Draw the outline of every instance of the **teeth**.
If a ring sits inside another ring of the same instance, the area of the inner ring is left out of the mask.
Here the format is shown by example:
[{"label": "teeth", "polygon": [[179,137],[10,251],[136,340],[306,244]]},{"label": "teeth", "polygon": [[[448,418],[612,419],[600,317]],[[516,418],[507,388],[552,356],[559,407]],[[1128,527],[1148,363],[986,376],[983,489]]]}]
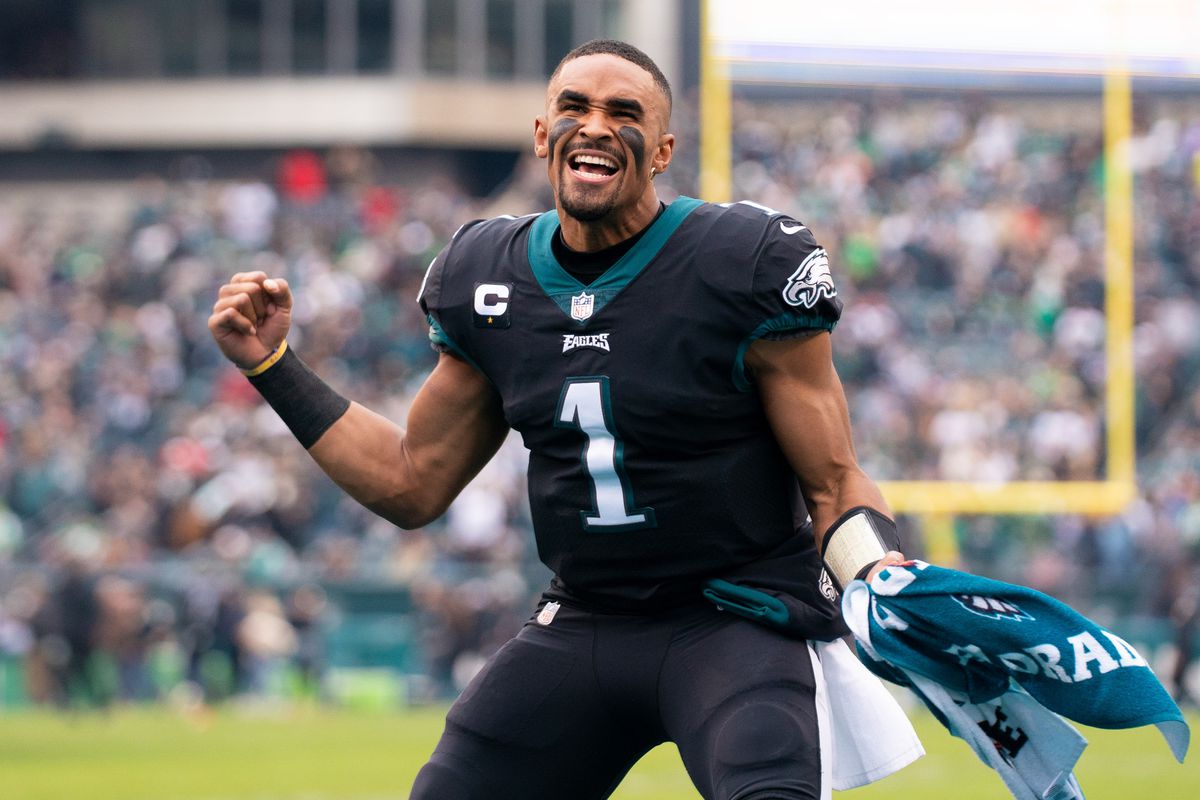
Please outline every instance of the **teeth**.
[{"label": "teeth", "polygon": [[581,154],[575,157],[576,163],[585,163],[607,167],[613,169],[617,169],[617,164],[613,160],[606,157]]}]

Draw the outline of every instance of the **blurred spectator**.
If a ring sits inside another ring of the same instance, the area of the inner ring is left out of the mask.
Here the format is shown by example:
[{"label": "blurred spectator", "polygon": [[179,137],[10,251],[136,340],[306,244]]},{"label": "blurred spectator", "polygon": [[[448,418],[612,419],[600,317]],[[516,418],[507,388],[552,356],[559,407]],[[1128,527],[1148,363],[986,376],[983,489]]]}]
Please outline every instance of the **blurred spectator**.
[{"label": "blurred spectator", "polygon": [[146,659],[149,645],[149,629],[147,625],[144,590],[134,582],[118,576],[106,576],[96,583],[95,594],[99,613],[95,625],[95,650],[110,659],[115,681],[101,687],[106,701],[115,697],[124,700],[142,701],[152,699],[155,693],[147,667]]},{"label": "blurred spectator", "polygon": [[221,196],[222,214],[222,231],[234,242],[250,252],[265,248],[270,241],[277,202],[274,192],[263,182],[245,182],[232,184],[224,189]]},{"label": "blurred spectator", "polygon": [[283,676],[283,668],[297,650],[296,632],[285,616],[283,606],[275,595],[267,590],[250,594],[246,600],[246,612],[237,627],[235,636],[239,645],[244,666],[245,690],[252,696],[283,696],[278,686]]},{"label": "blurred spectator", "polygon": [[326,592],[318,585],[307,583],[298,587],[290,594],[287,609],[287,621],[293,629],[296,642],[292,658],[300,685],[299,690],[302,697],[316,698],[320,695],[322,678],[326,664],[322,625],[322,620],[327,608]]},{"label": "blurred spectator", "polygon": [[220,701],[234,694],[245,682],[244,660],[238,631],[245,616],[244,598],[240,586],[217,587],[202,581],[196,581],[186,596],[183,622],[184,642],[187,652],[187,674],[191,683],[197,687],[208,701]]},{"label": "blurred spectator", "polygon": [[286,201],[302,206],[313,205],[325,196],[327,186],[325,165],[317,154],[307,150],[294,150],[285,154],[280,162],[278,180],[280,191]]},{"label": "blurred spectator", "polygon": [[32,621],[36,641],[37,661],[45,676],[46,699],[64,708],[75,704],[94,705],[107,700],[93,680],[92,655],[97,636],[99,613],[94,580],[82,561],[70,561],[61,581],[45,599]]},{"label": "blurred spectator", "polygon": [[[322,621],[337,610],[319,585],[356,582],[406,588],[412,596],[437,694],[449,693],[521,620],[545,575],[532,550],[523,480],[525,451],[515,436],[438,524],[403,534],[352,503],[319,472],[243,378],[219,357],[204,326],[217,285],[232,272],[259,268],[286,276],[298,292],[292,342],[329,382],[382,413],[401,420],[433,357],[415,297],[429,262],[464,220],[495,213],[524,213],[549,207],[542,163],[526,158],[494,198],[472,198],[447,177],[387,184],[372,153],[347,145],[322,155],[298,149],[281,158],[272,185],[254,178],[216,183],[206,162],[191,158],[172,175],[65,191],[0,194],[0,651],[28,658],[36,697],[66,704],[74,693],[97,697],[87,666],[97,647],[117,666],[116,697],[137,700],[160,692],[154,660],[182,659],[179,669],[213,701],[243,690],[266,691],[290,667],[312,688],[331,659],[320,649]],[[735,192],[802,218],[830,252],[848,310],[833,340],[865,468],[878,479],[1001,481],[1103,479],[1105,365],[1103,147],[1095,98],[996,97],[962,100],[865,94],[791,102],[739,102],[733,152]],[[955,521],[966,567],[997,577],[1032,583],[1088,610],[1167,621],[1171,603],[1156,575],[1200,556],[1200,111],[1194,99],[1163,96],[1147,104],[1135,135],[1137,432],[1142,498],[1117,518],[973,517]],[[695,192],[696,165],[681,157],[659,181],[663,197]],[[680,102],[675,121],[694,126],[694,108]]]},{"label": "blurred spectator", "polygon": [[1200,627],[1200,590],[1192,575],[1179,586],[1179,591],[1171,609],[1171,618],[1174,628],[1174,642],[1176,653],[1170,676],[1174,689],[1174,698],[1178,704],[1198,705],[1197,697],[1193,694],[1189,685],[1190,670],[1197,656],[1196,630]]}]

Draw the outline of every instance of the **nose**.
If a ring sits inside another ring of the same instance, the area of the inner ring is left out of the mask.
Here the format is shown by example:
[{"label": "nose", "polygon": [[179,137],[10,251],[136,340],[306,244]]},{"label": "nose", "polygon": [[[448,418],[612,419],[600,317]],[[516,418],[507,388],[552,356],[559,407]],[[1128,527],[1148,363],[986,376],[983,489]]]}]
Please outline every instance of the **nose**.
[{"label": "nose", "polygon": [[611,138],[612,134],[608,116],[602,109],[591,109],[581,119],[580,134],[594,140]]}]

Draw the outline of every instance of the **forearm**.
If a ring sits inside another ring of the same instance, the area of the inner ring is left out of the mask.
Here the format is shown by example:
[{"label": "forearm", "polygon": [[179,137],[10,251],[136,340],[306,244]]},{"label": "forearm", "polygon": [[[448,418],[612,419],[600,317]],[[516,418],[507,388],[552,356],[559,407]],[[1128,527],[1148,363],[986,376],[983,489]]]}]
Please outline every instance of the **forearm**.
[{"label": "forearm", "polygon": [[819,487],[810,487],[805,492],[805,500],[813,522],[814,532],[820,541],[840,517],[851,509],[864,506],[875,510],[886,516],[892,516],[889,507],[878,486],[858,465],[854,464],[831,474],[833,480],[825,482]]},{"label": "forearm", "polygon": [[407,431],[384,417],[356,403],[309,450],[309,454],[333,481],[365,507],[403,528],[410,529],[427,524],[441,515],[465,485],[479,472],[501,444],[508,429],[491,405],[467,403],[443,381],[431,377],[410,409]]},{"label": "forearm", "polygon": [[498,448],[508,430],[497,395],[482,373],[463,361],[444,354],[412,402],[406,429],[340,395],[303,362],[287,345],[286,336],[290,326],[292,296],[286,281],[256,271],[236,274],[220,289],[208,325],[221,352],[238,366],[323,470],[356,500],[402,527],[418,527],[437,517]]},{"label": "forearm", "polygon": [[399,425],[356,403],[352,403],[346,413],[325,432],[308,450],[309,455],[332,480],[349,495],[367,508],[403,528],[419,527],[435,518],[440,512],[429,490],[433,481],[421,481],[407,449],[405,432]]},{"label": "forearm", "polygon": [[842,388],[832,364],[827,334],[805,340],[786,342],[759,342],[752,348],[746,363],[753,365],[763,397],[764,408],[782,448],[798,478],[820,549],[839,587],[844,586],[866,567],[901,557],[895,522],[879,488],[858,465],[853,446],[848,411]]},{"label": "forearm", "polygon": [[403,528],[419,527],[436,518],[496,451],[507,430],[493,390],[476,370],[457,359],[444,355],[413,401],[406,430],[390,420],[342,397],[310,370],[294,354],[290,354],[250,380],[281,417],[323,471],[355,500]]},{"label": "forearm", "polygon": [[856,467],[843,472],[829,489],[806,497],[819,550],[826,568],[838,588],[842,589],[854,578],[868,578],[886,563],[896,563],[904,558],[895,521],[878,487],[862,470]]},{"label": "forearm", "polygon": [[886,558],[896,559],[902,551],[895,522],[881,491],[858,465],[849,444],[849,427],[847,422],[842,447],[826,440],[823,448],[807,449],[801,459],[801,490],[813,522],[813,530],[826,567],[839,589],[844,588],[852,579],[864,577],[864,570]]},{"label": "forearm", "polygon": [[[835,521],[852,507],[867,506],[889,516],[890,512],[880,489],[858,464],[853,446],[849,416],[840,382],[832,368],[814,370],[817,375],[798,378],[796,360],[770,361],[761,358],[755,362],[765,410],[783,450],[800,481],[801,490],[819,542]],[[782,352],[785,343],[765,343],[756,354]]]},{"label": "forearm", "polygon": [[423,519],[421,499],[413,488],[421,484],[414,479],[411,462],[405,457],[404,432],[397,424],[345,398],[321,379],[285,343],[264,363],[246,372],[248,379],[285,423],[299,442],[330,478],[360,503],[402,526]]}]

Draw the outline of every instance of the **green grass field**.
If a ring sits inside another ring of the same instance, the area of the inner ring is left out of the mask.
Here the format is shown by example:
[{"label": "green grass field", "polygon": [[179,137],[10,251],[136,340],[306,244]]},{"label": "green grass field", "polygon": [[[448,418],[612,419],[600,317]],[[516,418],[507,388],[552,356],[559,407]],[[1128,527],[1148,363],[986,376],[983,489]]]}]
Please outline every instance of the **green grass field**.
[{"label": "green grass field", "polygon": [[[443,709],[430,709],[394,714],[348,713],[310,709],[266,713],[232,709],[212,714],[179,715],[166,710],[138,710],[73,715],[27,712],[0,715],[0,797],[4,800],[377,800],[404,800],[414,775],[440,733]],[[1076,772],[1089,800],[1200,800],[1200,773],[1195,754],[1184,767],[1175,763],[1154,727],[1119,732],[1084,729],[1090,743]],[[840,794],[850,800],[956,798],[999,800],[1010,797],[997,776],[983,767],[963,743],[953,738],[923,713],[914,719],[929,755],[878,785]],[[615,797],[621,800],[697,800],[674,749],[668,746],[653,751],[630,774]]]}]

